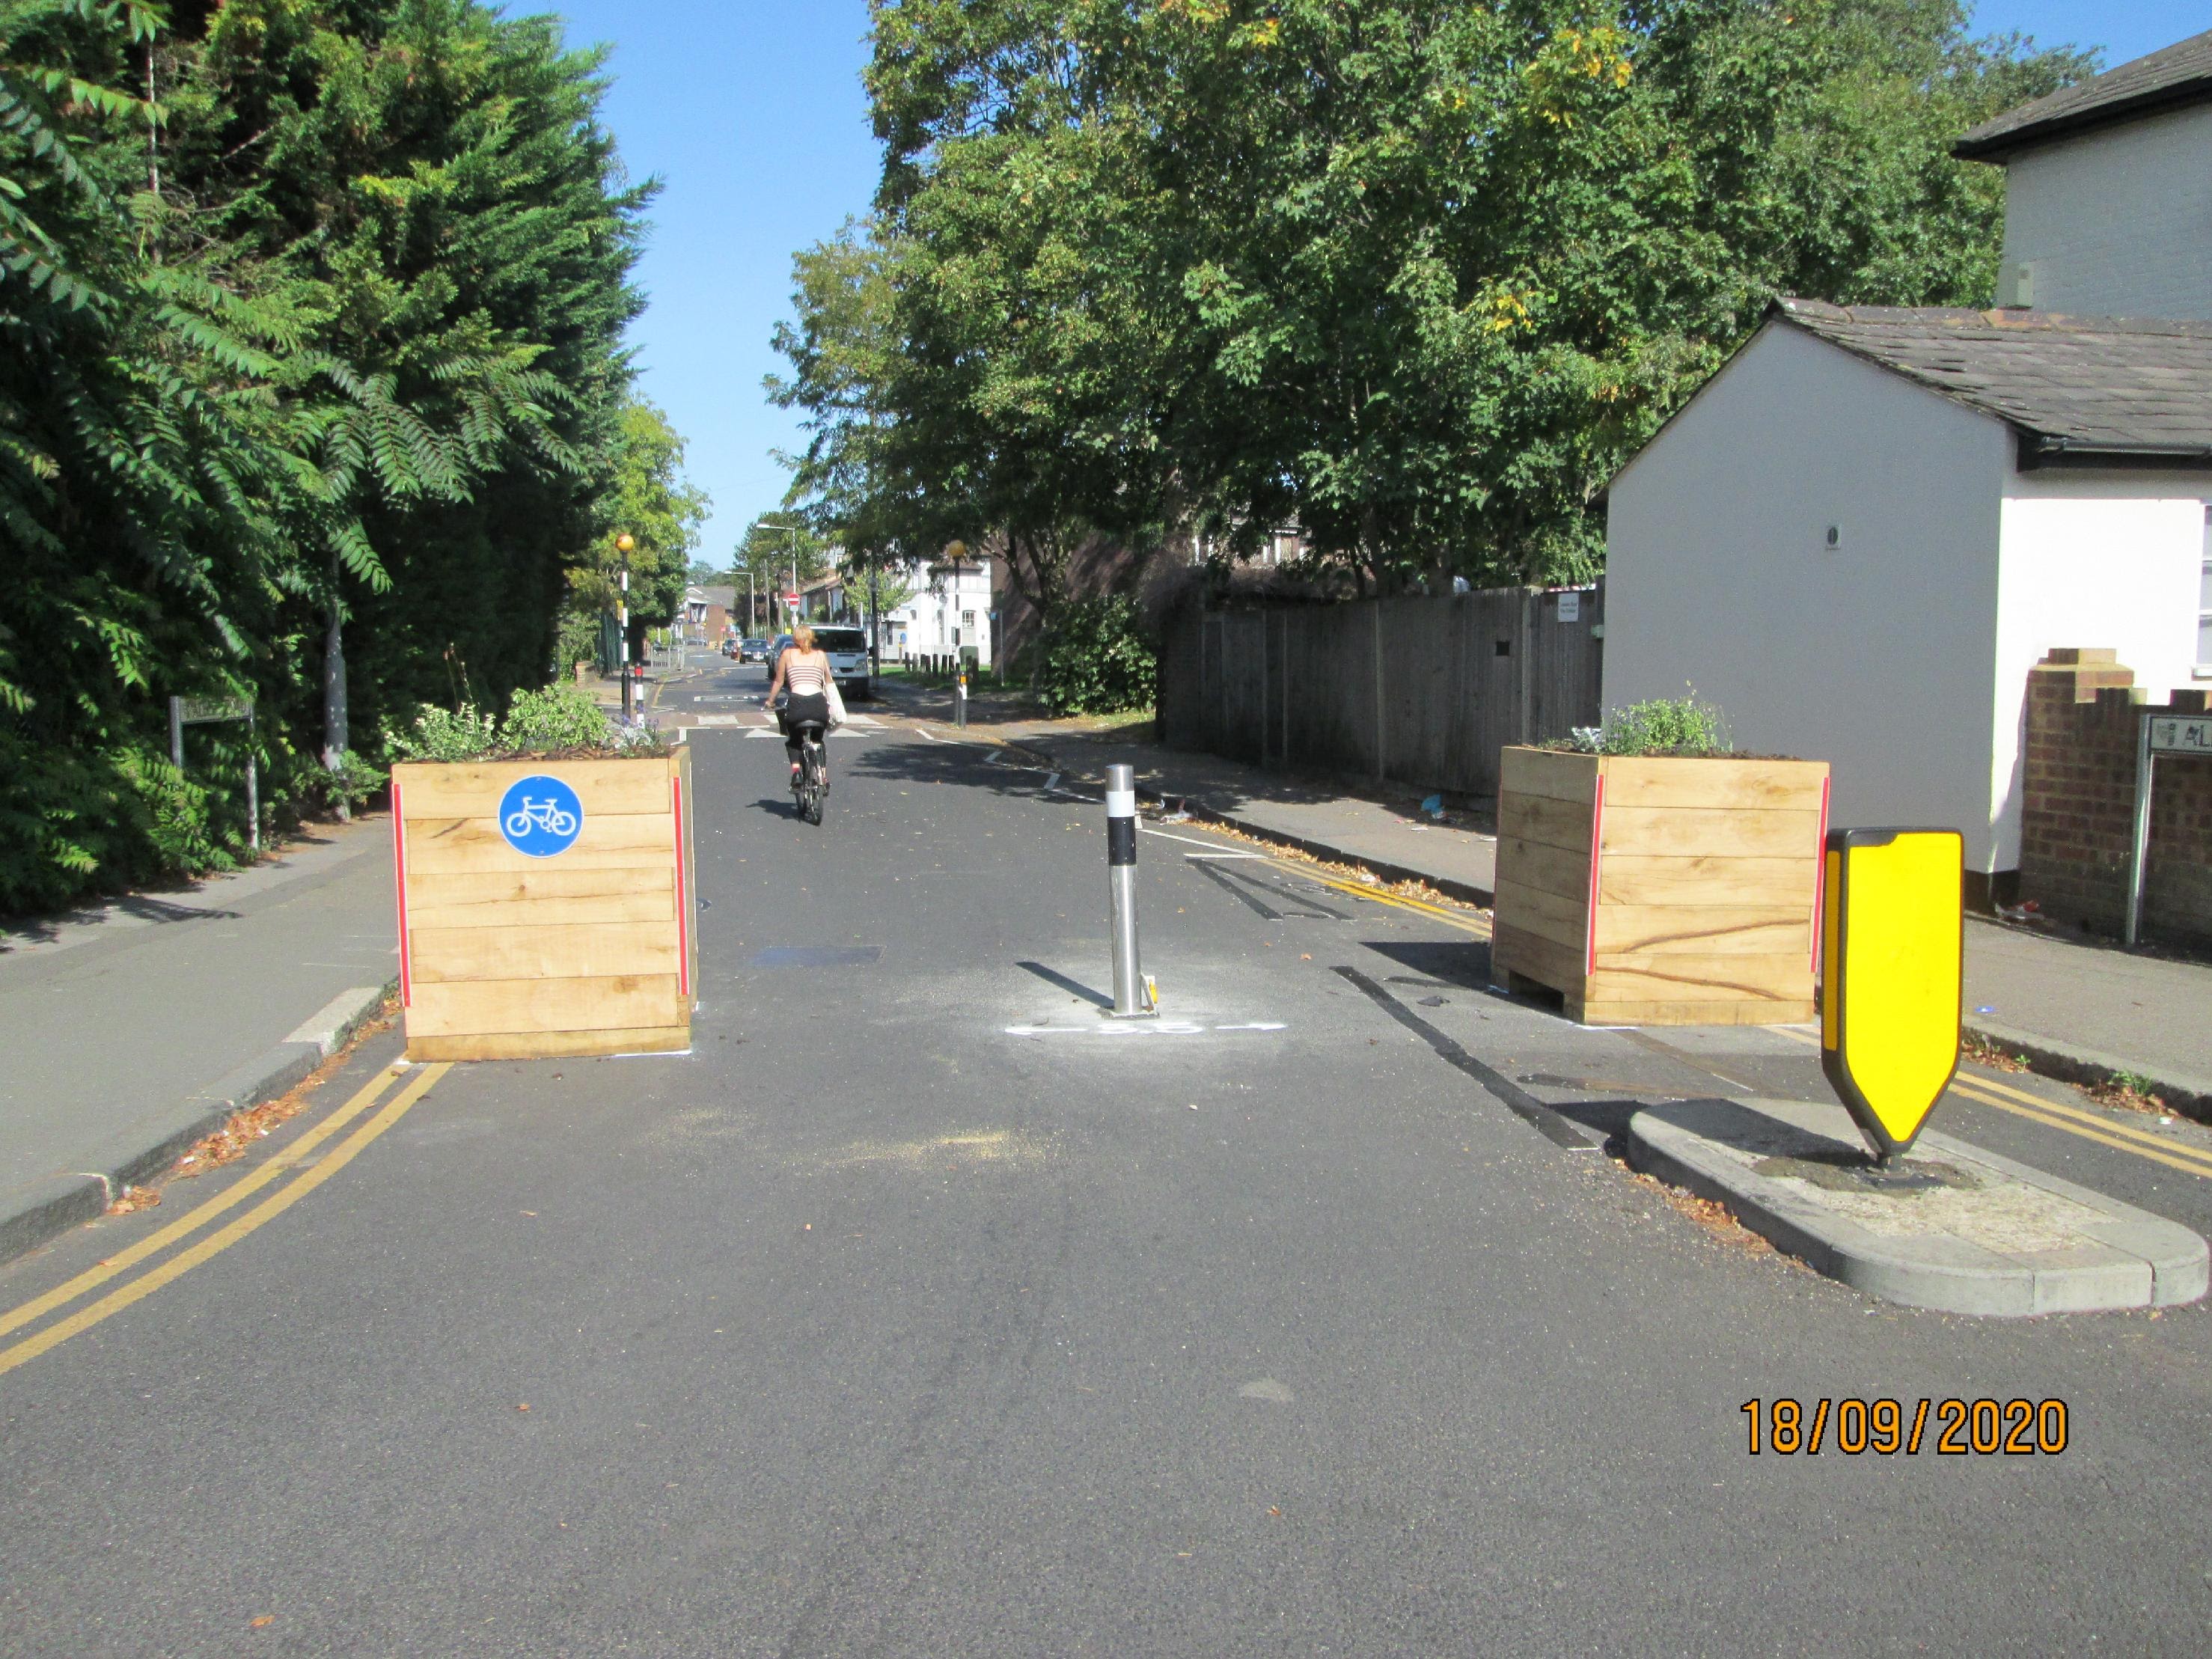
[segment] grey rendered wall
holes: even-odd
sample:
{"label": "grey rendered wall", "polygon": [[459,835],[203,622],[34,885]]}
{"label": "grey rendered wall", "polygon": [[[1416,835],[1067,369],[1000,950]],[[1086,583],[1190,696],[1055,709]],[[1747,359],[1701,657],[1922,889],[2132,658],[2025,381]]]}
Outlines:
{"label": "grey rendered wall", "polygon": [[1965,835],[1969,870],[1997,871],[1991,779],[2001,508],[2012,445],[2004,426],[1787,325],[1771,322],[1613,482],[1608,502],[1606,705],[1684,695],[1686,684],[1724,711],[1738,750],[1829,761],[1833,772],[1832,822],[1840,827],[1899,824],[1955,827]]}

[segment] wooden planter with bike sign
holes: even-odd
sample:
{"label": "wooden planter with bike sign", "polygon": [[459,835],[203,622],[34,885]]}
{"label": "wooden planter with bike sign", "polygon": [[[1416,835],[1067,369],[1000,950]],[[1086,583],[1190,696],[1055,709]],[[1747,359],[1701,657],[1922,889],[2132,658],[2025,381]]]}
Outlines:
{"label": "wooden planter with bike sign", "polygon": [[629,757],[394,765],[392,780],[402,988],[408,1058],[416,1061],[493,1060],[680,1051],[689,1048],[697,967],[690,749],[681,745],[670,754]]}

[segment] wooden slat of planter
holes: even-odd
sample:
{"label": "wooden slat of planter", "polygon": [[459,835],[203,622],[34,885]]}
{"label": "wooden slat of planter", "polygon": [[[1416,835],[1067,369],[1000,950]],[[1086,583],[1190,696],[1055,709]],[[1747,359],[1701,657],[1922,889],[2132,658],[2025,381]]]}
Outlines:
{"label": "wooden slat of planter", "polygon": [[1496,884],[1503,907],[1503,895],[1509,887],[1545,892],[1586,903],[1589,882],[1588,848],[1578,851],[1551,847],[1517,837],[1502,836],[1498,843]]}
{"label": "wooden slat of planter", "polygon": [[1562,992],[1573,993],[1583,984],[1585,961],[1581,947],[1567,945],[1515,927],[1499,926],[1495,929],[1492,944],[1492,969],[1518,973]]}
{"label": "wooden slat of planter", "polygon": [[1686,953],[1650,955],[1600,954],[1596,972],[1589,977],[1583,994],[1587,1000],[1717,1000],[1723,997],[1773,1000],[1804,1000],[1812,994],[1812,975],[1805,952],[1784,954],[1695,955]]}
{"label": "wooden slat of planter", "polygon": [[[1616,856],[1796,859],[1807,879],[1816,854],[1820,828],[1819,811],[1704,810],[1683,807],[1615,808],[1609,793],[1602,824],[1603,854],[1608,862]],[[1707,894],[1707,903],[1724,895]]]}
{"label": "wooden slat of planter", "polygon": [[410,879],[410,929],[568,925],[598,922],[672,922],[673,916],[673,858],[658,868],[628,867],[600,870],[536,869],[514,872],[438,873]]}
{"label": "wooden slat of planter", "polygon": [[1580,954],[1587,944],[1585,931],[1586,896],[1571,897],[1524,885],[1513,887],[1508,899],[1506,911],[1521,931],[1553,942]]}
{"label": "wooden slat of planter", "polygon": [[1810,914],[1808,906],[1732,908],[1685,906],[1600,905],[1597,944],[1600,954],[1628,951],[1657,953],[1809,953]]}
{"label": "wooden slat of planter", "polygon": [[671,1026],[685,1023],[687,1012],[681,1001],[677,975],[670,975],[416,984],[407,1019],[410,1045],[415,1038],[501,1032],[599,1030]]}
{"label": "wooden slat of planter", "polygon": [[1593,801],[1599,757],[1509,747],[1502,754],[1500,799],[1511,793],[1540,796],[1589,807]]}
{"label": "wooden slat of planter", "polygon": [[1569,998],[1567,1008],[1570,1018],[1593,1025],[1753,1025],[1808,1024],[1814,1018],[1814,1002],[1781,1003],[1760,1000],[1601,1002]]}
{"label": "wooden slat of planter", "polygon": [[394,769],[402,781],[404,811],[410,823],[417,818],[492,818],[507,787],[521,778],[556,770],[574,787],[587,822],[596,814],[666,814],[670,811],[668,765],[644,759],[579,762],[522,762],[416,768],[404,765]]}
{"label": "wooden slat of planter", "polygon": [[1716,759],[1699,761],[1688,769],[1677,760],[1608,757],[1604,763],[1607,816],[1617,808],[1662,806],[1725,810],[1773,810],[1818,812],[1826,768],[1816,763]]}
{"label": "wooden slat of planter", "polygon": [[412,939],[412,972],[416,983],[672,975],[678,970],[675,927],[642,924],[630,927],[570,925],[416,928]]}
{"label": "wooden slat of planter", "polygon": [[1589,802],[1577,803],[1542,796],[1518,794],[1501,798],[1498,826],[1500,837],[1512,837],[1553,848],[1573,851],[1586,860],[1592,830],[1592,807]]}
{"label": "wooden slat of planter", "polygon": [[1809,830],[1805,851],[1797,857],[1713,860],[1696,858],[1607,855],[1601,868],[1601,897],[1605,905],[1658,906],[1673,905],[1710,906],[1714,902],[1716,877],[1725,880],[1724,896],[1730,907],[1776,907],[1804,903],[1809,916],[1814,871]]}
{"label": "wooden slat of planter", "polygon": [[[507,844],[495,818],[417,819],[410,815],[407,825],[410,871],[423,874],[520,870],[547,864],[517,852]],[[657,817],[640,814],[605,814],[588,817],[573,844],[556,859],[561,868],[614,868],[669,864],[673,841],[673,816],[665,811]]]}
{"label": "wooden slat of planter", "polygon": [[607,1054],[682,1052],[691,1046],[689,1025],[585,1031],[532,1031],[453,1036],[410,1036],[407,1053],[418,1063],[511,1059],[514,1060]]}

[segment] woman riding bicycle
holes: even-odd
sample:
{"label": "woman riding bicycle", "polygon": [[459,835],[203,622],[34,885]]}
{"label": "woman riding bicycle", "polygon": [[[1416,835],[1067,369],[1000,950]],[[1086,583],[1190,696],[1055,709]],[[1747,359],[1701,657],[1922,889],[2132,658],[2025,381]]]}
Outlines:
{"label": "woman riding bicycle", "polygon": [[824,733],[823,787],[827,787],[826,733],[830,723],[827,692],[834,679],[828,654],[816,647],[814,631],[803,623],[793,630],[793,644],[780,654],[766,701],[772,708],[778,691],[787,691],[788,698],[780,715],[793,776],[796,778],[801,770],[801,727],[812,725]]}

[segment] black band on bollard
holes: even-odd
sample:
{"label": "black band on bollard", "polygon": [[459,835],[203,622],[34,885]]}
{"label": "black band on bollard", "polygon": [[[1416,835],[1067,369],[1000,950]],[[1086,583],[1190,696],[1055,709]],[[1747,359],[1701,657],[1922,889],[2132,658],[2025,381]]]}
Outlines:
{"label": "black band on bollard", "polygon": [[1136,820],[1133,817],[1110,817],[1108,821],[1109,866],[1133,866],[1136,862]]}

